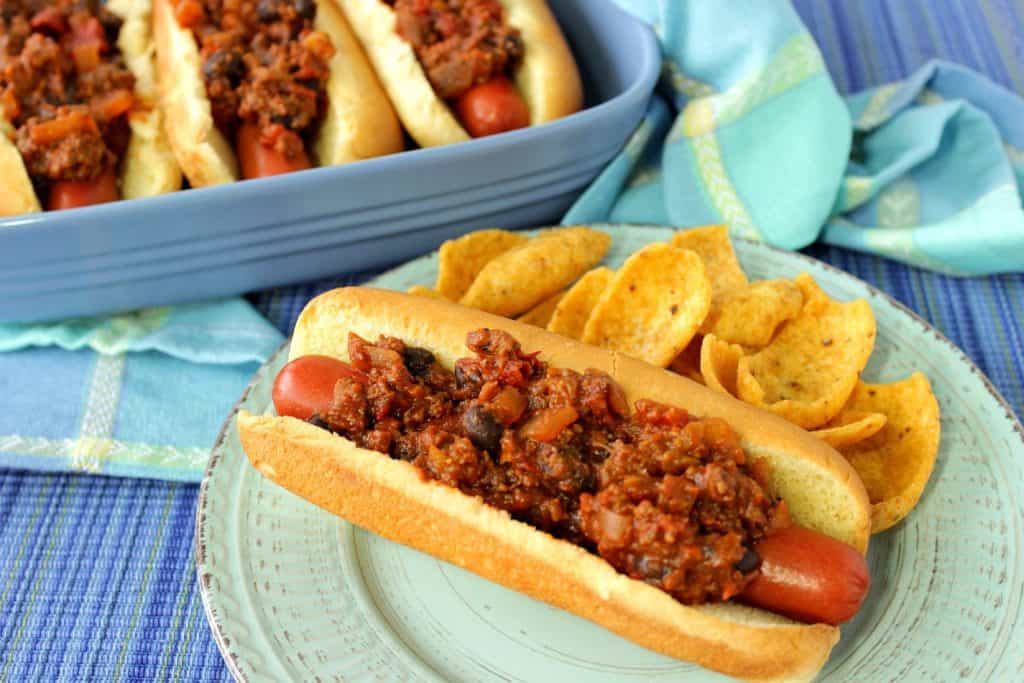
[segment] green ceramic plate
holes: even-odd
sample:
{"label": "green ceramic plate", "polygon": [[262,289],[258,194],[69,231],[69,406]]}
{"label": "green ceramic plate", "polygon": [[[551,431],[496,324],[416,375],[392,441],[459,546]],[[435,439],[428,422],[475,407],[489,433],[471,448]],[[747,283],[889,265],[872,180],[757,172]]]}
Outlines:
{"label": "green ceramic plate", "polygon": [[[583,620],[510,591],[447,564],[355,528],[270,483],[250,467],[237,438],[232,413],[214,451],[198,505],[197,569],[209,621],[230,669],[240,681],[389,681],[394,680],[627,682],[725,680],[719,676],[639,648]],[[984,376],[945,338],[896,302],[852,277],[806,257],[740,241],[736,251],[754,280],[810,272],[830,294],[840,299],[867,298],[878,320],[878,342],[865,376],[870,381],[893,381],[920,369],[930,378],[942,409],[942,441],[937,467],[920,503],[907,520],[873,540],[869,556],[874,586],[860,615],[843,629],[843,637],[821,675],[821,681],[1007,681],[1024,679],[1024,617],[1021,613],[1024,581],[1024,430]],[[666,228],[606,226],[615,239],[608,260],[614,267],[640,246],[670,237]],[[379,277],[374,284],[396,289],[433,284],[437,257],[429,255]],[[258,373],[239,405],[257,413],[271,411],[271,384],[286,355],[284,349]]]}

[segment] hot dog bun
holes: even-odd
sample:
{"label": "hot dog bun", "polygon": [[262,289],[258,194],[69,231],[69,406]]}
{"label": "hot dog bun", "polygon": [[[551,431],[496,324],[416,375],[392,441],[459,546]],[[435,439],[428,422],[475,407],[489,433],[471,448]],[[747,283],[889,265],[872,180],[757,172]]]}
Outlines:
{"label": "hot dog bun", "polygon": [[163,113],[159,107],[159,95],[150,3],[133,0],[108,0],[106,8],[123,19],[117,43],[127,66],[135,77],[135,94],[145,104],[145,108],[131,113],[129,121],[132,133],[121,168],[121,191],[124,199],[156,195],[179,190],[182,182],[182,174],[165,132]]}
{"label": "hot dog bun", "polygon": [[[336,51],[330,62],[330,75],[327,84],[328,107],[312,145],[317,164],[323,166],[340,164],[402,151],[404,142],[398,120],[385,93],[343,15],[329,0],[318,0],[314,29],[328,35]],[[154,0],[154,34],[155,32],[162,106],[168,123],[167,131],[174,153],[191,184],[199,188],[239,180],[238,160],[232,145],[215,126],[202,75],[202,58],[192,32],[178,23],[170,0]]]}
{"label": "hot dog bun", "polygon": [[5,180],[0,190],[0,217],[5,217],[41,211],[41,207],[20,153],[13,140],[14,128],[6,118],[0,115],[0,176]]}
{"label": "hot dog bun", "polygon": [[[513,520],[504,512],[442,484],[425,480],[414,466],[355,446],[352,442],[296,419],[240,414],[238,423],[242,443],[252,463],[268,478],[325,509],[378,534],[456,564],[493,581],[593,621],[645,647],[747,680],[810,680],[823,665],[840,634],[837,627],[798,624],[777,615],[731,603],[698,607],[683,606],[661,590],[619,574],[600,557]],[[827,445],[785,421],[671,373],[609,351],[585,345],[527,325],[442,301],[373,289],[350,288],[331,291],[310,302],[298,320],[290,356],[321,354],[346,359],[349,330],[371,340],[384,333],[428,349],[447,367],[466,354],[465,333],[484,326],[506,330],[553,367],[603,370],[617,379],[631,403],[641,397],[680,406],[697,415],[726,418],[740,436],[750,457],[767,459],[771,466],[774,492],[786,500],[796,522],[865,550],[870,532],[870,506],[861,481],[845,460]]]}
{"label": "hot dog bun", "polygon": [[[110,0],[106,5],[107,10],[122,19],[117,44],[127,67],[135,77],[135,95],[142,105],[130,114],[131,137],[119,170],[121,196],[125,199],[162,194],[180,189],[182,178],[180,168],[170,149],[159,109],[150,3],[133,0]],[[0,123],[0,175],[5,181],[0,189],[0,217],[40,211],[41,207],[18,149],[11,140],[12,126],[5,120]]]}
{"label": "hot dog bun", "polygon": [[[346,15],[375,68],[405,128],[417,143],[424,148],[469,140],[470,136],[446,104],[436,95],[411,46],[396,31],[395,11],[381,0],[336,0]],[[515,83],[530,109],[530,125],[537,125],[566,116],[579,110],[582,105],[582,86],[576,63],[555,18],[544,0],[500,0],[508,25],[520,29],[526,54],[514,75]]]}

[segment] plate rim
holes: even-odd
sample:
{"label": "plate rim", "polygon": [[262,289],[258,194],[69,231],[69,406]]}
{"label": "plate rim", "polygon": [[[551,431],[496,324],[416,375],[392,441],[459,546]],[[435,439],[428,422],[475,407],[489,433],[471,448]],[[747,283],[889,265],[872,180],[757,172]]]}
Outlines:
{"label": "plate rim", "polygon": [[[196,504],[194,539],[194,558],[198,585],[206,619],[225,664],[235,680],[245,682],[250,679],[231,651],[221,623],[214,615],[207,569],[207,551],[202,532],[207,515],[210,482],[215,468],[223,456],[221,451],[230,429],[234,428],[238,411],[263,378],[267,368],[290,348],[290,335],[259,367],[227,415],[211,448],[211,455],[205,469]],[[832,275],[851,280],[905,315],[924,331],[952,350],[959,362],[981,381],[983,387],[1004,411],[1010,427],[1024,447],[1024,422],[982,369],[955,343],[923,317],[883,290],[840,268],[804,253],[780,248],[761,241],[731,236],[731,240],[745,243],[755,249],[765,249],[824,269]],[[637,229],[667,232],[688,229],[676,226],[639,223],[613,223],[603,222],[586,225],[609,232]],[[372,282],[393,275],[417,261],[426,261],[436,257],[438,250],[434,250],[399,264],[375,275],[360,286],[372,286]],[[532,228],[523,232],[532,232],[541,228]],[[386,643],[389,650],[393,647]]]}
{"label": "plate rim", "polygon": [[232,406],[211,448],[211,453],[204,472],[197,499],[194,527],[193,554],[196,571],[196,578],[206,619],[223,660],[235,680],[248,683],[248,676],[241,669],[229,646],[221,624],[214,614],[208,578],[210,572],[205,570],[207,549],[201,533],[206,519],[209,488],[214,469],[222,458],[222,448],[230,430],[235,426],[237,415],[242,405],[262,379],[266,369],[290,348],[292,338],[288,337],[277,347],[259,367],[236,402]]}

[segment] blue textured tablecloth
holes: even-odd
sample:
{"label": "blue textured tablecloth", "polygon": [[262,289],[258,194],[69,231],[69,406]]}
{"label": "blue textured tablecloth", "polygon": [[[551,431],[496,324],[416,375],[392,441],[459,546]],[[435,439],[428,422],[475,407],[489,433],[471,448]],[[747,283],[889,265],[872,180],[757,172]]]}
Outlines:
{"label": "blue textured tablecloth", "polygon": [[[173,483],[64,474],[54,475],[0,471],[0,681],[50,680],[231,680],[204,618],[193,564],[194,509],[198,486]],[[1024,91],[1024,6],[1013,0],[864,0],[857,2],[793,0],[798,11],[817,40],[839,90],[850,92],[904,77],[930,58],[942,58],[974,68],[1021,95]],[[949,336],[981,367],[1020,415],[1024,414],[1024,274],[961,281],[912,269],[884,260],[832,248],[814,247],[807,251],[889,292]],[[339,274],[338,280],[256,294],[251,300],[286,334],[307,298],[338,284],[363,281],[373,273]]]}

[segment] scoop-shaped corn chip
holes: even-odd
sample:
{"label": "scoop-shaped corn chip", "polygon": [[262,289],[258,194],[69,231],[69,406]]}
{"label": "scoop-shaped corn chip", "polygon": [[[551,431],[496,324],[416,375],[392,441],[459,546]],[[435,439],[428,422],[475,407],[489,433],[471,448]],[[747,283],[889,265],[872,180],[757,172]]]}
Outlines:
{"label": "scoop-shaped corn chip", "polygon": [[686,347],[672,362],[669,366],[670,370],[701,384],[706,384],[701,371],[701,351],[703,340],[702,335],[695,335]]}
{"label": "scoop-shaped corn chip", "polygon": [[705,335],[701,348],[700,361],[701,372],[708,387],[725,394],[737,396],[736,382],[738,365],[744,354],[741,346],[718,339],[714,334]]}
{"label": "scoop-shaped corn chip", "polygon": [[806,273],[794,280],[804,296],[804,305],[799,315],[785,324],[768,346],[740,360],[737,371],[737,392],[742,400],[765,408],[806,429],[816,429],[836,416],[849,398],[872,351],[876,333],[875,319],[868,303],[864,300],[842,303],[830,299]]}
{"label": "scoop-shaped corn chip", "polygon": [[632,255],[623,265],[609,284],[586,324],[582,338],[584,342],[612,349],[665,368],[690,342],[708,311],[710,304],[710,287],[701,258],[694,252],[656,242],[647,246]]}
{"label": "scoop-shaped corn chip", "polygon": [[485,229],[466,234],[458,238],[444,242],[440,248],[438,258],[438,273],[435,289],[448,299],[458,301],[468,290],[474,280],[486,264],[501,254],[527,241],[528,237],[524,235],[499,229]]}
{"label": "scoop-shaped corn chip", "polygon": [[445,299],[447,298],[436,290],[420,285],[414,285],[407,290],[408,294],[430,298]]}
{"label": "scoop-shaped corn chip", "polygon": [[614,271],[606,267],[599,267],[585,273],[566,293],[556,307],[547,326],[549,331],[577,340],[581,339],[585,325],[598,301],[614,275]]}
{"label": "scoop-shaped corn chip", "polygon": [[886,417],[883,413],[861,411],[844,407],[838,415],[820,428],[811,432],[834,448],[843,448],[860,442],[872,436],[883,428],[886,423]]}
{"label": "scoop-shaped corn chip", "polygon": [[752,348],[759,348],[769,344],[777,328],[784,322],[797,316],[803,308],[803,295],[795,283],[787,278],[755,282],[724,294],[717,302],[713,299],[712,308],[701,327],[702,332],[714,334],[720,340]]}
{"label": "scoop-shaped corn chip", "polygon": [[460,301],[464,305],[500,315],[511,316],[524,312],[566,287],[601,260],[609,248],[611,239],[609,235],[597,230],[578,226],[548,230],[536,237],[499,255],[484,266]]}
{"label": "scoop-shaped corn chip", "polygon": [[748,278],[740,266],[728,234],[728,228],[724,225],[709,225],[682,230],[673,235],[671,245],[696,252],[702,261],[711,284],[713,306],[724,294],[748,285]]}
{"label": "scoop-shaped corn chip", "polygon": [[940,438],[940,413],[938,403],[925,376],[915,372],[908,379],[888,384],[870,384],[859,382],[848,404],[851,410],[882,413],[887,417],[886,423],[874,436],[839,450],[849,460],[864,482],[872,505],[872,532],[877,533],[889,528],[904,518],[919,500],[935,464]]}
{"label": "scoop-shaped corn chip", "polygon": [[558,292],[558,293],[546,299],[528,311],[517,318],[518,321],[543,328],[547,326],[556,308],[565,295],[565,292]]}

